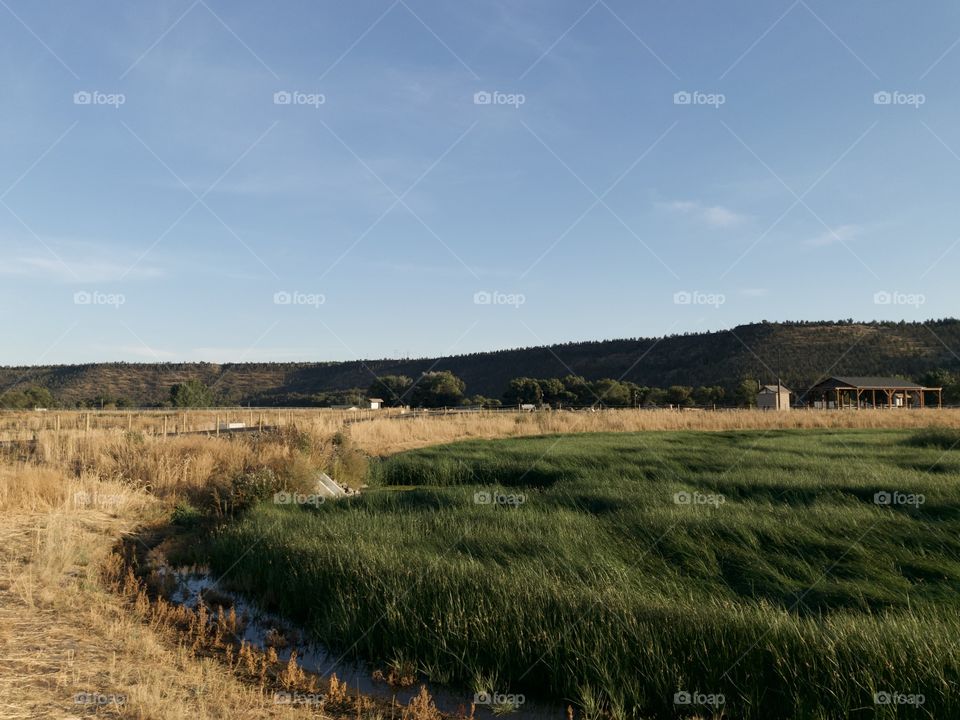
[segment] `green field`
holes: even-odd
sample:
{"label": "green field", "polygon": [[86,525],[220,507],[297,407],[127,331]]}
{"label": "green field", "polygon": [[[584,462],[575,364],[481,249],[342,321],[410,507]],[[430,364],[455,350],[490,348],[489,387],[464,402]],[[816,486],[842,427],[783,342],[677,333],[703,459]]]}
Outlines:
{"label": "green field", "polygon": [[[471,689],[573,701],[590,713],[602,708],[615,717],[721,716],[735,718],[960,717],[960,454],[950,433],[889,431],[778,431],[764,432],[600,434],[468,442],[403,453],[371,466],[371,489],[358,498],[313,508],[260,504],[222,530],[211,545],[213,571],[228,571],[228,582],[309,628],[319,640],[373,660],[406,659],[435,679]],[[677,692],[723,695],[724,705],[674,704]],[[899,492],[894,505],[876,504],[875,494]],[[893,702],[876,704],[874,693],[892,693]]]}

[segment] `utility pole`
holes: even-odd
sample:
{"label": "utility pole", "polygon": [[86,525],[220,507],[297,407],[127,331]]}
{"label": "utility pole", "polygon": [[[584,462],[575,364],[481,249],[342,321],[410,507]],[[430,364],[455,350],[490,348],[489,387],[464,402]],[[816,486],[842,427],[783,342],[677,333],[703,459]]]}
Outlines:
{"label": "utility pole", "polygon": [[778,411],[782,409],[781,406],[781,349],[778,343],[777,350],[778,357],[777,364],[777,402],[776,407]]}

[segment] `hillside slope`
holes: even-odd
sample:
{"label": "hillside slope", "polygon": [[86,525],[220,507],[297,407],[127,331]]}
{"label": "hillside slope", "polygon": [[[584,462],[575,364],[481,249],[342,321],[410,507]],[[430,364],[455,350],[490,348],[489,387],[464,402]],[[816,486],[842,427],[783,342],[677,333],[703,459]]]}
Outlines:
{"label": "hillside slope", "polygon": [[137,364],[115,363],[68,366],[0,367],[0,392],[33,385],[45,385],[64,406],[106,395],[144,405],[165,402],[171,385],[194,377],[213,387],[224,402],[270,404],[325,391],[368,387],[375,375],[402,374],[414,378],[428,370],[450,370],[467,382],[467,393],[499,397],[513,376],[558,377],[573,373],[591,379],[618,378],[649,386],[690,385],[719,385],[731,388],[744,376],[773,382],[778,369],[785,384],[800,390],[826,374],[917,376],[933,369],[960,369],[960,320],[950,319],[917,323],[854,323],[850,322],[758,323],[740,326],[727,331],[648,338],[573,343],[439,358],[306,363],[182,364]]}

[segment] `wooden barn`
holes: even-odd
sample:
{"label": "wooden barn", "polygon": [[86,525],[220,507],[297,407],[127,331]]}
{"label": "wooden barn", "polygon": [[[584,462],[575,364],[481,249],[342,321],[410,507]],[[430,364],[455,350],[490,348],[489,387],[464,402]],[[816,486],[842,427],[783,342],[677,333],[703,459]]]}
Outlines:
{"label": "wooden barn", "polygon": [[937,408],[942,407],[942,387],[927,387],[895,377],[843,377],[831,376],[817,383],[806,394],[807,403],[812,407],[830,409],[909,408],[927,408],[927,394],[935,395]]}

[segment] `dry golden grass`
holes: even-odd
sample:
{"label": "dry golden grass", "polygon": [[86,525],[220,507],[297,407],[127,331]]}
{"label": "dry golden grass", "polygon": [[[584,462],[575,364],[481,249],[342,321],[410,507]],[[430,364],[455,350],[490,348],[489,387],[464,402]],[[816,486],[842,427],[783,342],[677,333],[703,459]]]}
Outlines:
{"label": "dry golden grass", "polygon": [[[473,414],[392,419],[383,417],[344,426],[344,417],[312,412],[289,418],[300,431],[271,440],[255,438],[157,437],[118,430],[33,431],[37,446],[31,452],[9,447],[0,458],[0,719],[90,716],[94,708],[72,703],[75,693],[125,694],[126,703],[98,708],[98,716],[175,719],[301,717],[309,710],[275,704],[271,696],[238,679],[221,661],[197,657],[188,646],[138,619],[121,597],[107,590],[98,571],[121,535],[165,516],[178,498],[251,468],[269,467],[304,455],[314,467],[330,467],[337,462],[333,434],[346,427],[353,445],[375,455],[469,438],[491,438],[574,432],[799,428],[960,426],[960,411],[810,411],[779,413],[622,410],[593,413]],[[432,714],[429,702],[422,701],[421,714]]]}
{"label": "dry golden grass", "polygon": [[30,439],[38,433],[60,429],[61,433],[81,435],[88,431],[120,430],[151,434],[191,432],[214,432],[218,424],[242,423],[247,427],[288,427],[294,425],[320,431],[332,432],[346,421],[362,421],[377,415],[398,414],[396,410],[371,411],[367,410],[349,411],[325,408],[309,408],[252,410],[239,408],[222,408],[207,410],[165,410],[101,411],[51,410],[47,412],[27,411],[0,411],[0,441]]}
{"label": "dry golden grass", "polygon": [[[73,480],[50,468],[27,465],[0,465],[0,719],[110,717],[184,720],[324,717],[375,720],[385,716],[382,704],[353,696],[350,712],[276,703],[273,692],[254,681],[241,679],[243,652],[233,664],[207,656],[200,647],[162,623],[150,622],[150,609],[132,608],[129,597],[109,590],[102,577],[103,569],[113,564],[113,547],[120,536],[166,515],[166,505],[147,491],[120,480],[103,480],[91,473]],[[304,682],[303,672],[288,662],[277,676],[285,688]],[[434,720],[435,715],[423,716],[419,705],[396,709],[396,715],[416,720]],[[78,693],[116,701],[101,705],[76,703]],[[250,661],[264,665],[269,655],[245,649]],[[348,690],[342,683],[333,687],[345,698]]]}
{"label": "dry golden grass", "polygon": [[97,715],[145,718],[220,718],[297,717],[291,712],[237,681],[215,663],[194,658],[184,648],[171,645],[131,617],[99,581],[100,566],[118,536],[157,510],[158,502],[146,493],[118,482],[67,479],[49,470],[25,466],[0,468],[0,719],[89,717],[96,706],[75,704],[77,693],[125,696],[125,703],[100,706]]}
{"label": "dry golden grass", "polygon": [[751,429],[830,428],[908,428],[930,426],[960,427],[960,410],[805,410],[782,412],[751,410],[702,411],[698,410],[633,410],[629,409],[594,412],[543,412],[518,414],[490,413],[420,416],[403,419],[379,418],[349,426],[350,436],[355,446],[372,455],[386,455],[405,450],[471,438],[488,439],[564,433],[692,430],[715,431]]}

